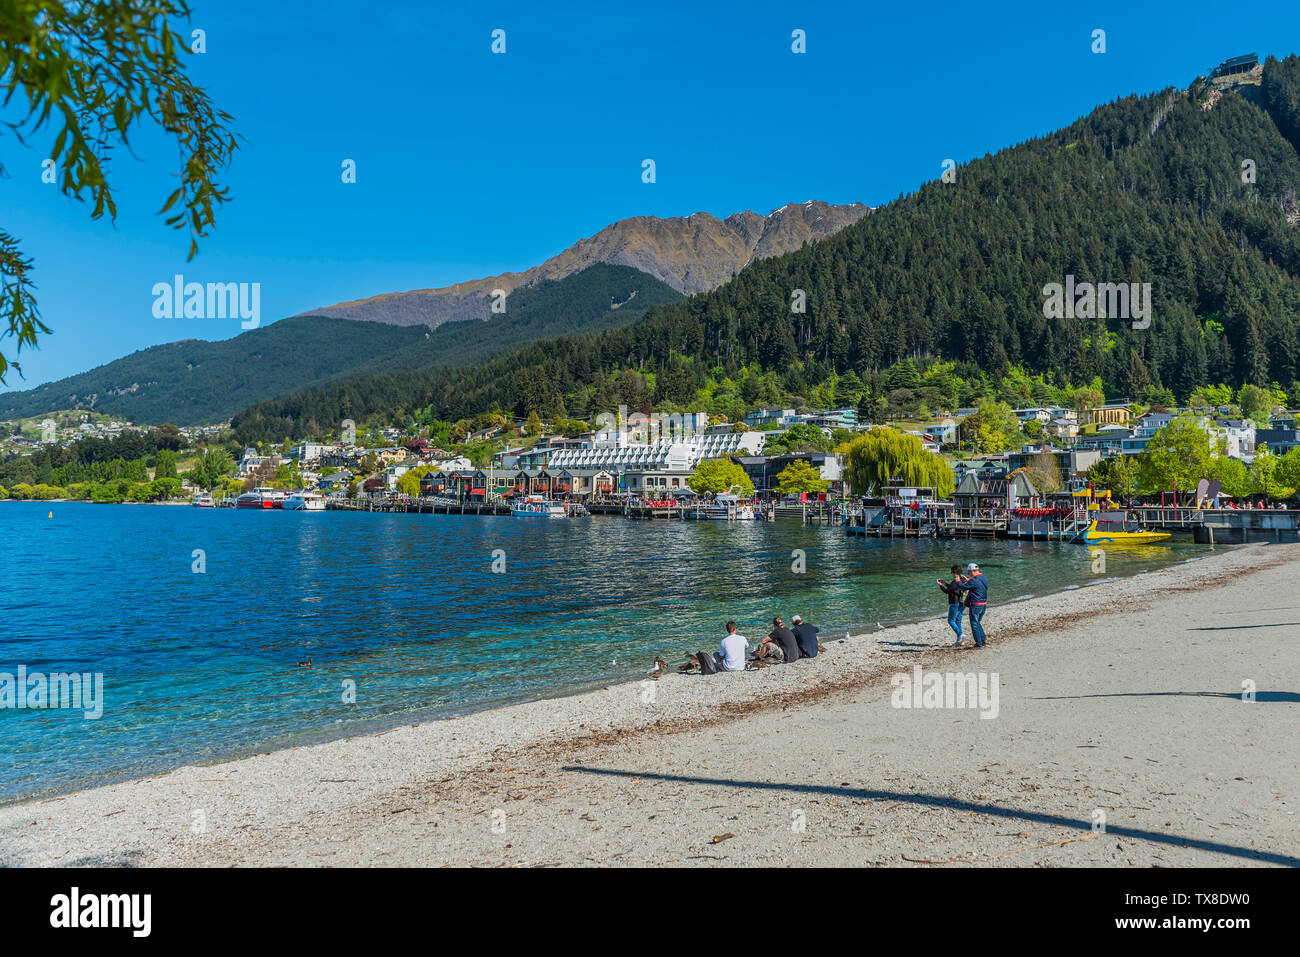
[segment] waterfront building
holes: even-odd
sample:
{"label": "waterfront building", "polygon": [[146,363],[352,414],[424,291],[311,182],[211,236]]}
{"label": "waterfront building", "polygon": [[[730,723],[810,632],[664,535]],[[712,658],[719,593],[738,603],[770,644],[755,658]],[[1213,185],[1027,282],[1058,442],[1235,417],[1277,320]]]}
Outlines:
{"label": "waterfront building", "polygon": [[690,473],[701,461],[738,454],[758,454],[767,437],[758,432],[728,433],[720,434],[691,434],[676,439],[668,438],[645,444],[631,444],[579,449],[556,449],[548,458],[546,467],[552,469],[601,469],[616,475],[627,473],[666,472]]}
{"label": "waterfront building", "polygon": [[688,481],[694,469],[657,469],[653,470],[634,470],[626,472],[619,477],[622,483],[619,491],[641,496],[645,498],[673,498],[688,494],[694,494],[689,488]]}
{"label": "waterfront building", "polygon": [[831,483],[827,494],[838,494],[843,491],[844,478],[842,457],[837,453],[794,453],[775,456],[741,456],[737,460],[753,483],[756,497],[763,498],[776,497],[779,477],[782,471],[796,461],[808,462],[818,469],[819,477]]}
{"label": "waterfront building", "polygon": [[983,477],[972,471],[967,474],[956,487],[953,496],[954,507],[959,510],[990,509],[1032,507],[1037,505],[1039,494],[1027,476],[1020,472],[1009,475]]}
{"label": "waterfront building", "polygon": [[603,497],[613,494],[615,487],[615,477],[604,469],[590,469],[574,468],[559,470],[556,474],[557,484],[554,490],[561,497],[576,499],[583,499],[595,496]]}

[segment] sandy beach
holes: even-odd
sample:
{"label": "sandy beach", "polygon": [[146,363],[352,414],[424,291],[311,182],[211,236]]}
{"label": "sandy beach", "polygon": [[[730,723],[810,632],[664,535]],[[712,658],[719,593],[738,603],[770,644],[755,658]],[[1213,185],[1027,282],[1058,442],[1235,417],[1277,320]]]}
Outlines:
{"label": "sandy beach", "polygon": [[[814,660],[717,677],[677,675],[206,766],[0,809],[0,863],[7,865],[231,866],[524,865],[1247,866],[1300,865],[1298,708],[1300,704],[1300,603],[1292,577],[1300,544],[1208,550],[1200,561],[1002,606],[1011,588],[993,578],[985,649],[954,648],[943,618],[852,636],[821,635],[826,651]],[[997,675],[997,709],[899,707],[891,678],[927,672]],[[918,588],[936,576],[921,568]]]}

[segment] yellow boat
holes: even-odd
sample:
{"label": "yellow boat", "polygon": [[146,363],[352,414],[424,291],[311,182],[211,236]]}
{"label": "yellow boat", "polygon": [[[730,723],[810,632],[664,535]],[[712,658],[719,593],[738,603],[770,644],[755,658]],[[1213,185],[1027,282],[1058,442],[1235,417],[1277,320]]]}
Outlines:
{"label": "yellow boat", "polygon": [[1091,522],[1083,534],[1084,542],[1090,544],[1146,544],[1165,540],[1171,537],[1172,533],[1144,530],[1138,522],[1119,519],[1098,519]]}

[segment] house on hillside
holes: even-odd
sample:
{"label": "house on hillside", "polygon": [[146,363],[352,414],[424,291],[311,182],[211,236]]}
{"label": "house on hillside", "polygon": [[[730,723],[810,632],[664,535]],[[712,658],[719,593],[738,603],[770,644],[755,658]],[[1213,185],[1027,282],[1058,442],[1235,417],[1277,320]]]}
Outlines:
{"label": "house on hillside", "polygon": [[1256,53],[1236,56],[1223,61],[1209,73],[1209,77],[1213,79],[1250,72],[1259,66],[1259,61]]}

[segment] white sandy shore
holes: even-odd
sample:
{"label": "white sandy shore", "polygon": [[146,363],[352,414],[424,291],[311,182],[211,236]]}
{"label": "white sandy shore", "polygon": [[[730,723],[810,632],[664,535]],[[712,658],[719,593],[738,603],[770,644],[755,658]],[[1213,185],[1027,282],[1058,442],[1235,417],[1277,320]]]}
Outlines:
{"label": "white sandy shore", "polygon": [[[652,685],[630,684],[213,765],[0,809],[0,863],[12,865],[440,865],[703,864],[1103,866],[1300,864],[1298,720],[1300,709],[1300,602],[1292,572],[1300,545],[1272,545],[1216,552],[1195,563],[1001,607],[995,580],[984,650],[947,649],[950,635],[941,619],[842,640],[823,635],[827,651],[812,661],[711,678],[671,674]],[[984,721],[975,710],[902,709],[891,706],[890,677],[917,665],[942,671],[982,670],[999,674],[999,715]],[[1247,680],[1258,689],[1255,702],[1240,698]],[[1100,811],[1107,829],[1092,830]]]}

